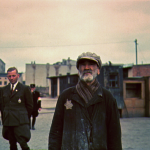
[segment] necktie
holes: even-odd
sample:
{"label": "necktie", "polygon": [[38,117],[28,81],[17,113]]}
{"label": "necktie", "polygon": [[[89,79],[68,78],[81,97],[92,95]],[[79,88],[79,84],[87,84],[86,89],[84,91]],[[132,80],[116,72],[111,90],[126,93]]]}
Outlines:
{"label": "necktie", "polygon": [[11,95],[13,92],[14,84],[12,84],[12,88]]}

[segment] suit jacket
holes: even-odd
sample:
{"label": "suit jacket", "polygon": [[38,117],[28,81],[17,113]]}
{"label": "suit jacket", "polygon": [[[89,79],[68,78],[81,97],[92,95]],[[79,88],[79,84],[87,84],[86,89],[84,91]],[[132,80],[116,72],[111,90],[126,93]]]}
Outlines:
{"label": "suit jacket", "polygon": [[33,108],[33,104],[32,95],[29,87],[22,84],[18,82],[18,83],[15,89],[11,95],[10,84],[2,88],[2,118],[3,126],[18,126],[22,124],[26,124],[29,123],[29,118],[32,112]]}

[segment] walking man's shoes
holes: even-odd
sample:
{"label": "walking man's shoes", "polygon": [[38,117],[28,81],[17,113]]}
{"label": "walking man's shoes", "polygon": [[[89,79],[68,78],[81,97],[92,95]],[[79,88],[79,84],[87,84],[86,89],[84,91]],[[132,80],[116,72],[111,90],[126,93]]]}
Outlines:
{"label": "walking man's shoes", "polygon": [[32,130],[35,130],[35,127],[33,125]]}

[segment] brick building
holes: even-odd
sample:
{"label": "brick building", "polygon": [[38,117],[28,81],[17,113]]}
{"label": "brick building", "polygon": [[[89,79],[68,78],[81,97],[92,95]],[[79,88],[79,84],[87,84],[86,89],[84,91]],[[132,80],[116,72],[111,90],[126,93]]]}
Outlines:
{"label": "brick building", "polygon": [[125,66],[123,71],[124,73],[124,78],[131,77],[141,77],[150,76],[150,64],[143,64],[141,65],[131,65],[126,67]]}
{"label": "brick building", "polygon": [[137,77],[140,76],[150,76],[150,64],[146,65],[139,65],[133,66],[132,71],[133,69],[133,74],[134,78],[136,75]]}
{"label": "brick building", "polygon": [[123,84],[123,97],[125,106],[122,112],[122,116],[125,117],[149,117],[150,115],[150,64],[145,64],[143,65],[135,65],[125,66],[123,69],[123,75],[124,79]]}

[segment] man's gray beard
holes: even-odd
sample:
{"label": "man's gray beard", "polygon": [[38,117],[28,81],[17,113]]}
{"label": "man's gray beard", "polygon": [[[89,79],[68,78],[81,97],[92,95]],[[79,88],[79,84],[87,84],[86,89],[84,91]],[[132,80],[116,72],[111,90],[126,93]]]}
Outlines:
{"label": "man's gray beard", "polygon": [[81,80],[85,82],[92,82],[97,76],[97,71],[92,74],[94,75],[90,74],[92,75],[88,74],[89,75],[82,75],[79,71],[79,75],[80,79]]}

